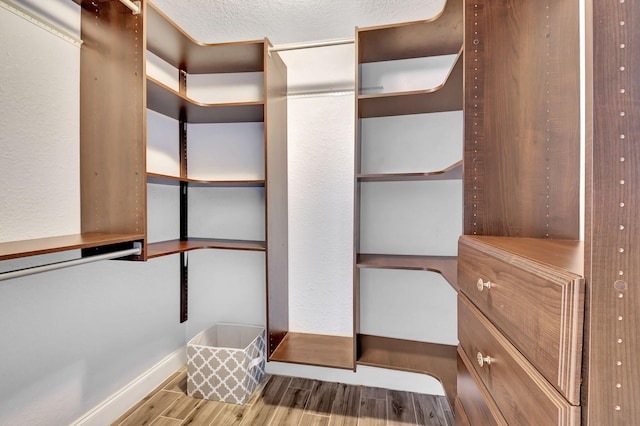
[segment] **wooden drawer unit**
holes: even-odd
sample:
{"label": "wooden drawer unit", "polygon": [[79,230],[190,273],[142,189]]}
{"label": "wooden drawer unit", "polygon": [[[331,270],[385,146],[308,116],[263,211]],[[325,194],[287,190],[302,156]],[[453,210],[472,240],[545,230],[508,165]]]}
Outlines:
{"label": "wooden drawer unit", "polygon": [[[522,355],[481,313],[465,296],[459,296],[458,310],[460,346],[472,361],[472,367],[480,380],[492,397],[507,423],[511,425],[580,425],[580,407],[571,405]],[[470,410],[462,400],[468,415]]]}
{"label": "wooden drawer unit", "polygon": [[455,415],[456,421],[456,425],[460,426],[467,425],[475,425],[492,426],[497,425],[504,426],[508,425],[486,388],[481,381],[466,353],[458,346],[457,388],[456,409]]}
{"label": "wooden drawer unit", "polygon": [[460,289],[536,368],[555,387],[574,405],[579,405],[585,280],[579,275],[567,271],[566,262],[574,269],[580,269],[579,265],[571,265],[572,253],[580,251],[579,243],[574,241],[465,236],[460,238],[459,250],[458,281]]}

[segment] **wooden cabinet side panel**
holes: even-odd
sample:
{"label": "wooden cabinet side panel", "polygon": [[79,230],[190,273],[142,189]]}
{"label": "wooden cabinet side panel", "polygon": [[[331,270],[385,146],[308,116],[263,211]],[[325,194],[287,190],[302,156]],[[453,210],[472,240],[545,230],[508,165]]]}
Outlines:
{"label": "wooden cabinet side panel", "polygon": [[636,1],[619,1],[611,2],[588,1],[588,8],[592,8],[592,27],[586,28],[593,47],[587,84],[593,91],[591,104],[587,106],[593,122],[592,146],[587,148],[587,164],[592,166],[588,169],[586,207],[588,215],[585,243],[588,255],[586,259],[587,297],[587,315],[585,367],[584,423],[590,425],[624,425],[637,424],[640,418],[640,347],[637,328],[640,323],[640,249],[640,145],[640,81],[637,74],[640,69],[640,3]]}
{"label": "wooden cabinet side panel", "polygon": [[267,251],[267,310],[268,350],[270,356],[288,331],[288,210],[287,181],[287,69],[277,52],[266,53],[270,44],[265,42],[265,83],[266,97],[265,120],[265,164],[266,182],[265,186]]}
{"label": "wooden cabinet side panel", "polygon": [[112,233],[146,233],[146,141],[145,60],[145,46],[143,14],[133,15],[131,11],[118,2],[97,3],[83,2],[81,14],[81,35],[84,43],[81,49],[80,88],[80,116],[81,228],[83,233],[93,232]]}
{"label": "wooden cabinet side panel", "polygon": [[580,144],[579,135],[579,9],[577,0],[531,2],[510,0],[506,1],[470,0],[465,3],[465,205],[464,234],[523,237],[579,239]]}

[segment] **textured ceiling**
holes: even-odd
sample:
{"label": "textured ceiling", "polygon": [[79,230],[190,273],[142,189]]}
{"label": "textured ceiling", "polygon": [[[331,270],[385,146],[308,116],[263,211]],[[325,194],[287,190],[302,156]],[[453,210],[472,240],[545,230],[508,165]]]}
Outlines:
{"label": "textured ceiling", "polygon": [[158,7],[193,37],[199,41],[211,43],[259,39],[268,37],[273,44],[282,44],[341,38],[351,38],[354,34],[354,28],[427,19],[439,13],[443,7],[446,0],[189,0],[151,0]]}

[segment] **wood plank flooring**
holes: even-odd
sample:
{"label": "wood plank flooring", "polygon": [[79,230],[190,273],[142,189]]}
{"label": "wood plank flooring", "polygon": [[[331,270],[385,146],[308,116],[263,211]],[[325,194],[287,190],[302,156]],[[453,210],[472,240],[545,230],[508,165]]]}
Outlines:
{"label": "wood plank flooring", "polygon": [[453,416],[446,397],[335,383],[281,376],[270,376],[261,385],[245,405],[237,405],[191,398],[186,393],[187,370],[183,369],[175,373],[156,389],[114,422],[112,426],[170,426],[187,425],[290,426],[400,426],[411,425],[434,426],[454,426]]}

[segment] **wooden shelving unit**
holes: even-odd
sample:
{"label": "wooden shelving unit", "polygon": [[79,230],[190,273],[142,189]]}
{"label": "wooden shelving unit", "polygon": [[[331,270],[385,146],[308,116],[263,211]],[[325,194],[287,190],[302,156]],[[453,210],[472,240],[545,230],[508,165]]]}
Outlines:
{"label": "wooden shelving unit", "polygon": [[[286,67],[276,52],[268,53],[270,45],[268,39],[212,44],[201,43],[191,37],[148,0],[140,1],[141,13],[134,16],[121,2],[96,2],[76,0],[82,9],[82,35],[84,42],[81,57],[81,134],[83,233],[114,234],[112,241],[130,240],[143,242],[142,254],[135,260],[145,260],[200,249],[218,249],[268,252],[267,266],[269,353],[273,351],[288,330],[287,298],[288,291],[287,252]],[[233,178],[195,179],[188,174],[187,125],[203,123],[257,123],[264,123],[264,178]],[[189,187],[240,190],[255,188],[264,193],[266,237],[262,241],[221,239],[214,236],[190,235],[187,221]],[[250,101],[203,103],[190,98],[186,93],[190,74],[262,73],[264,87],[261,99]],[[173,241],[148,242],[146,200],[148,184],[180,187],[180,223],[175,224],[181,236]],[[177,121],[179,129],[175,136],[179,155],[179,173],[172,175],[151,172],[147,168],[147,109]],[[151,54],[175,68],[178,91],[145,74],[147,59]],[[187,262],[181,262],[181,321],[187,320]],[[103,244],[97,239],[89,243],[62,242],[54,244],[83,248],[88,244]],[[17,249],[13,246],[7,250],[12,257]]]}
{"label": "wooden shelving unit", "polygon": [[356,59],[360,70],[357,75],[359,89],[363,64],[447,55],[457,55],[444,81],[435,87],[430,87],[414,90],[373,94],[358,94],[356,98],[355,200],[354,273],[354,344],[357,364],[417,372],[432,375],[441,381],[452,404],[456,393],[456,347],[431,343],[360,334],[360,269],[365,268],[415,270],[440,273],[457,292],[457,260],[455,256],[393,254],[389,253],[366,253],[361,250],[360,219],[362,186],[377,182],[394,182],[433,181],[436,186],[438,181],[462,180],[462,160],[458,161],[441,170],[381,173],[362,173],[360,120],[381,117],[392,117],[402,115],[435,113],[463,110],[463,87],[462,32],[463,2],[458,0],[447,0],[442,13],[431,20],[394,25],[356,29]]}
{"label": "wooden shelving unit", "polygon": [[[147,36],[146,49],[178,70],[179,91],[149,76],[145,77],[148,108],[165,116],[179,121],[180,135],[176,140],[180,153],[180,176],[172,176],[150,172],[146,173],[147,184],[180,186],[180,239],[150,243],[147,254],[148,259],[200,249],[213,249],[263,251],[268,253],[267,276],[269,353],[270,355],[288,330],[288,314],[280,304],[287,301],[288,287],[287,283],[286,144],[286,67],[276,53],[267,53],[270,45],[267,39],[242,42],[204,44],[192,38],[150,2],[146,2],[145,19]],[[188,175],[188,125],[206,123],[257,123],[264,123],[265,179],[193,179]],[[187,221],[189,206],[189,191],[191,187],[214,188],[265,188],[266,235],[265,241],[233,240],[190,235]],[[190,74],[251,73],[257,72],[264,74],[264,88],[262,99],[251,101],[203,103],[190,98],[186,93]],[[182,320],[186,319],[186,302],[187,270],[183,265],[182,278]]]}

